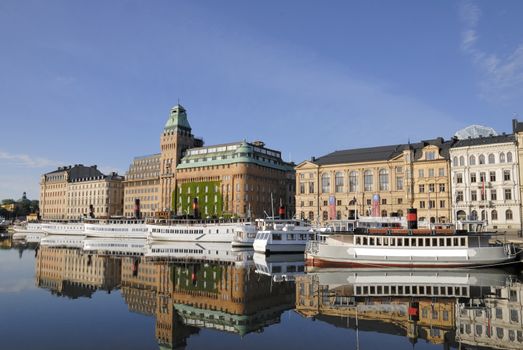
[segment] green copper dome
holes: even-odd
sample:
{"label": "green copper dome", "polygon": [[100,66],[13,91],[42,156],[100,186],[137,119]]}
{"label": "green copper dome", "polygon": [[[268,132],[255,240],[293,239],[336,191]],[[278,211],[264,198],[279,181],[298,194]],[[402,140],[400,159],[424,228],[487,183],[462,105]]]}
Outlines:
{"label": "green copper dome", "polygon": [[191,127],[188,121],[186,111],[182,105],[178,104],[171,109],[169,118],[166,123],[164,129],[165,131],[174,130],[179,128],[191,130]]}

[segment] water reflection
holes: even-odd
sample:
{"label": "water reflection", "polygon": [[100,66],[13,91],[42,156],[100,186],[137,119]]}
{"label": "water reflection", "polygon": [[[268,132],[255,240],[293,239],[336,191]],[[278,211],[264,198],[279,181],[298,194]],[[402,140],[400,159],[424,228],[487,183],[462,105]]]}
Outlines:
{"label": "water reflection", "polygon": [[463,344],[478,346],[511,349],[519,349],[523,346],[521,317],[522,313],[522,284],[512,275],[502,270],[395,270],[363,270],[319,271],[296,277],[296,311],[305,317],[318,319],[336,326],[380,333],[400,335],[408,338],[413,345],[421,338],[433,344],[443,344],[445,348],[458,347]]}
{"label": "water reflection", "polygon": [[156,317],[156,338],[161,347],[176,348],[185,346],[187,338],[205,328],[228,332],[242,336],[279,322],[282,313],[293,308],[295,303],[295,287],[292,281],[274,283],[271,277],[257,272],[252,259],[253,251],[226,252],[215,245],[204,247],[210,249],[204,257],[201,253],[203,245],[196,251],[186,252],[184,261],[178,252],[165,252],[163,256],[155,255],[151,257],[135,255],[129,245],[113,242],[109,253],[106,247],[97,246],[98,242],[91,242],[89,250],[53,245],[42,245],[38,251],[36,262],[36,286],[49,290],[53,295],[71,298],[91,297],[96,290],[109,291],[119,288],[130,312]]}
{"label": "water reflection", "polygon": [[[142,240],[86,239],[55,236],[41,239],[40,244],[18,241],[2,242],[2,249],[18,249],[20,256],[35,257],[34,278],[36,287],[62,299],[75,299],[78,306],[99,291],[106,293],[119,292],[111,296],[125,303],[120,304],[134,314],[154,318],[156,343],[162,348],[184,348],[195,335],[208,346],[213,347],[212,339],[205,330],[215,330],[239,339],[251,333],[261,332],[269,326],[278,324],[287,331],[295,327],[288,322],[280,325],[284,311],[295,309],[294,325],[306,322],[319,331],[316,342],[309,347],[319,347],[332,336],[342,338],[342,344],[353,342],[359,347],[360,339],[369,334],[383,344],[393,337],[410,341],[416,347],[423,342],[423,347],[519,349],[523,347],[523,285],[514,272],[503,270],[376,270],[369,269],[321,270],[305,272],[303,255],[259,255],[250,250],[231,250],[229,245],[209,243],[159,243]],[[323,321],[323,328],[309,320]],[[341,327],[350,331],[336,334]],[[293,345],[293,334],[286,345]]]}

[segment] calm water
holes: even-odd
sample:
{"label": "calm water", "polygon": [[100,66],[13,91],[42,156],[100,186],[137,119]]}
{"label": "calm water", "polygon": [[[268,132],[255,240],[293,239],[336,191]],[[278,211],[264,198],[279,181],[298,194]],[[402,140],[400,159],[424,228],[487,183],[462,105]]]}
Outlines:
{"label": "calm water", "polygon": [[263,258],[248,251],[224,254],[218,250],[205,252],[205,259],[194,260],[197,250],[183,252],[185,259],[175,254],[168,259],[123,256],[119,254],[95,254],[75,248],[39,247],[34,244],[0,241],[0,333],[3,349],[184,349],[278,349],[282,348],[373,349],[384,347],[391,349],[492,348],[523,349],[523,284],[519,282],[519,271],[494,270],[406,271],[338,270],[303,273],[303,259],[299,256]]}

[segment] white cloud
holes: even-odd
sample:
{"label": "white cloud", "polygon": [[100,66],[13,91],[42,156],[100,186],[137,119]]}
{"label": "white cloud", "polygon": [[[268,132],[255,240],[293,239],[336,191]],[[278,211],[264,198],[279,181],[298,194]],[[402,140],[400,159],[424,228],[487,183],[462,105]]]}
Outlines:
{"label": "white cloud", "polygon": [[472,58],[473,62],[481,71],[483,75],[483,79],[481,83],[482,97],[488,100],[506,100],[520,95],[523,90],[523,42],[519,44],[512,53],[503,57],[495,53],[489,53],[484,51],[478,47],[479,36],[477,28],[481,17],[481,11],[477,5],[470,1],[464,1],[460,3],[460,17],[463,24],[463,29],[461,35],[461,47],[464,52]]}
{"label": "white cloud", "polygon": [[40,157],[36,157],[24,154],[14,154],[4,151],[0,150],[0,160],[4,160],[14,164],[31,168],[41,168],[48,167],[52,166],[52,167],[60,165],[62,163],[55,161]]}

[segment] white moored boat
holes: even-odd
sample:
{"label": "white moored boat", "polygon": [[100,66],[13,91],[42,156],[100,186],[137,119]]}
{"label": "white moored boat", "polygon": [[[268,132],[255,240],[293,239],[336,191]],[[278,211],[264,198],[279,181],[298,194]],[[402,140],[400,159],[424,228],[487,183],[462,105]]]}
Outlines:
{"label": "white moored boat", "polygon": [[17,233],[37,233],[42,232],[43,234],[43,223],[30,223],[32,222],[24,224],[13,226],[13,230]]}
{"label": "white moored boat", "polygon": [[42,223],[42,229],[45,233],[55,235],[74,235],[83,236],[85,235],[84,230],[84,223],[82,222],[58,223],[60,222],[51,222],[49,223]]}
{"label": "white moored boat", "polygon": [[468,232],[464,230],[457,230],[450,225],[438,225],[440,226],[426,229],[380,228],[357,229],[353,232],[337,233],[332,233],[328,236],[318,235],[318,239],[308,243],[306,251],[306,262],[308,266],[325,267],[450,267],[492,266],[509,262],[515,259],[516,255],[515,247],[510,244],[504,244],[499,241],[494,244],[488,243],[495,233],[483,232]]}
{"label": "white moored boat", "polygon": [[143,220],[129,219],[108,219],[106,220],[96,220],[86,221],[84,225],[85,235],[89,237],[123,238],[140,238],[145,239],[147,235],[147,226]]}
{"label": "white moored boat", "polygon": [[258,219],[262,224],[262,229],[258,230],[253,246],[255,251],[261,253],[280,253],[303,252],[308,241],[315,236],[315,232],[310,224],[302,220],[267,219]]}
{"label": "white moored boat", "polygon": [[252,237],[256,229],[254,225],[248,221],[225,221],[179,220],[160,220],[147,225],[148,231],[148,238],[152,240],[177,241],[194,242],[215,242],[234,243],[235,246],[247,246],[253,242]]}
{"label": "white moored boat", "polygon": [[274,282],[291,281],[295,280],[296,276],[304,274],[305,267],[303,254],[281,254],[268,256],[262,253],[254,253],[253,260],[256,268],[255,272],[258,274],[270,276]]}

